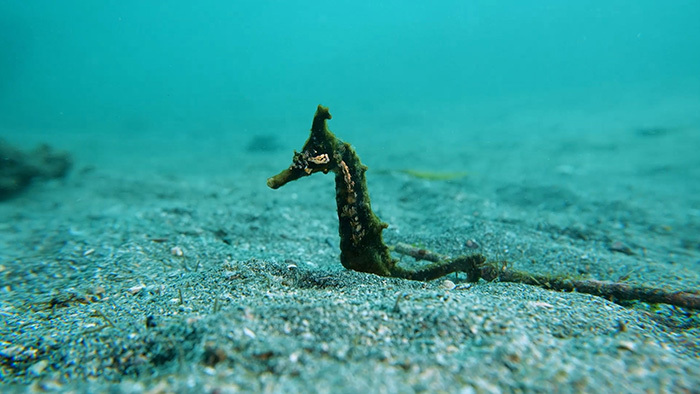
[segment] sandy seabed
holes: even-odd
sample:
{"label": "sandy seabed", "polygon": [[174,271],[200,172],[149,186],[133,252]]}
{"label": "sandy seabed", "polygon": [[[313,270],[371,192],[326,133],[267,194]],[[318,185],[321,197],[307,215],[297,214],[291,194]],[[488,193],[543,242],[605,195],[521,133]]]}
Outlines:
{"label": "sandy seabed", "polygon": [[[584,294],[555,292],[524,285],[501,283],[463,283],[464,276],[453,275],[426,284],[347,271],[340,265],[333,179],[319,175],[270,191],[264,180],[288,165],[293,147],[299,149],[307,136],[301,124],[294,142],[271,143],[261,150],[242,143],[230,149],[230,156],[198,154],[188,141],[172,142],[170,170],[133,170],[148,161],[116,151],[125,165],[116,169],[78,158],[76,168],[66,180],[35,184],[25,193],[0,204],[0,371],[4,391],[46,390],[84,392],[466,392],[694,392],[700,384],[700,318],[696,312],[663,305],[623,304]],[[670,290],[700,290],[700,122],[680,125],[616,125],[613,133],[579,135],[569,132],[550,139],[470,138],[468,144],[447,133],[430,155],[422,155],[430,136],[416,135],[412,145],[397,146],[378,133],[354,146],[367,166],[373,209],[390,226],[383,235],[388,244],[406,242],[449,255],[479,252],[492,259],[506,259],[518,270],[655,285]],[[179,170],[211,159],[218,156],[220,172],[197,176]],[[445,180],[431,180],[406,170],[464,172],[468,175]],[[340,138],[355,142],[340,129],[330,126]],[[67,139],[61,148],[81,147]],[[404,257],[401,264],[421,264]]]}

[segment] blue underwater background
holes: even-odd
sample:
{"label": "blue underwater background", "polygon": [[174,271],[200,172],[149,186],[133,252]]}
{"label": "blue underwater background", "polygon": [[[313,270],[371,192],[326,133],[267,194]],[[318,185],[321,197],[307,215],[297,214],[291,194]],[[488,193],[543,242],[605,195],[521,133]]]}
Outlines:
{"label": "blue underwater background", "polygon": [[[162,170],[198,174],[226,173],[237,154],[254,135],[273,136],[282,150],[269,158],[276,168],[289,160],[287,149],[300,149],[317,103],[328,105],[335,117],[330,127],[375,162],[374,151],[440,152],[444,147],[501,145],[512,153],[520,146],[535,146],[529,156],[541,154],[535,147],[544,141],[565,138],[575,145],[578,138],[624,140],[633,130],[687,130],[700,126],[700,3],[696,1],[437,1],[341,1],[326,3],[294,1],[31,1],[7,0],[0,3],[0,133],[14,144],[27,147],[43,140],[72,151],[80,161],[118,170]],[[669,146],[673,157],[694,155],[696,140]],[[478,164],[441,162],[449,171]]]}

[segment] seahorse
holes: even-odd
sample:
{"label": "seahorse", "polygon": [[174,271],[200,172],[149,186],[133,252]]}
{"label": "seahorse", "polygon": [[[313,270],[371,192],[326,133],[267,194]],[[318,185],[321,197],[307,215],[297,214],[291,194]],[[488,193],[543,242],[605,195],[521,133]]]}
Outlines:
{"label": "seahorse", "polygon": [[352,270],[386,276],[418,280],[429,280],[457,271],[483,263],[483,257],[479,256],[468,262],[463,258],[447,261],[436,262],[428,266],[413,271],[397,266],[398,260],[392,258],[389,247],[383,242],[382,231],[389,226],[380,220],[372,210],[365,175],[368,168],[364,165],[351,145],[339,139],[329,130],[327,123],[332,117],[327,107],[319,105],[314,116],[310,135],[300,152],[295,152],[290,166],[278,174],[267,179],[267,184],[270,188],[277,189],[289,182],[320,172],[326,173],[333,172],[335,176],[336,199],[338,216],[341,254],[340,258],[343,266]]}

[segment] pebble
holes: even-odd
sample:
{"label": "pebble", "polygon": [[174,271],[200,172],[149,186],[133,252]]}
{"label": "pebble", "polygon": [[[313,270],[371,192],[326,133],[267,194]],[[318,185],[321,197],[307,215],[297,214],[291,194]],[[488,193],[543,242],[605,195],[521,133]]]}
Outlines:
{"label": "pebble", "polygon": [[254,339],[256,338],[256,334],[253,331],[246,327],[244,327],[243,330],[243,334],[252,339]]}
{"label": "pebble", "polygon": [[628,255],[633,255],[635,254],[630,247],[622,242],[618,241],[617,241],[610,245],[610,250],[615,252],[619,252]]}
{"label": "pebble", "polygon": [[54,380],[46,380],[41,382],[40,382],[38,386],[43,392],[58,392],[63,389],[63,385],[58,381]]}
{"label": "pebble", "polygon": [[443,288],[447,290],[451,290],[455,288],[456,287],[455,283],[450,280],[444,280],[441,285]]}
{"label": "pebble", "polygon": [[476,249],[480,248],[480,244],[474,240],[472,239],[470,239],[465,242],[465,246],[470,249]]}
{"label": "pebble", "polygon": [[618,347],[619,349],[628,351],[633,352],[635,351],[636,347],[635,343],[634,343],[630,341],[621,341],[618,343]]}
{"label": "pebble", "polygon": [[179,246],[174,246],[176,247],[171,248],[171,254],[174,256],[178,257],[182,257],[184,256],[184,252],[183,251]]}
{"label": "pebble", "polygon": [[30,375],[37,376],[41,375],[41,373],[45,370],[48,365],[48,361],[46,360],[41,360],[29,367],[27,371]]}
{"label": "pebble", "polygon": [[130,294],[134,295],[142,291],[146,286],[142,284],[131,287],[127,290]]}
{"label": "pebble", "polygon": [[96,285],[98,286],[94,286],[88,289],[88,293],[98,297],[102,297],[105,293],[106,291],[104,287],[102,286]]}

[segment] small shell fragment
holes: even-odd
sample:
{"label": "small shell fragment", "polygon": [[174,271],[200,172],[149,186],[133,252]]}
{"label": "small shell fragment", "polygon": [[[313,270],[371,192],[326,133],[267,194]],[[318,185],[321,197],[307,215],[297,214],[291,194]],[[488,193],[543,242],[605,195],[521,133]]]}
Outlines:
{"label": "small shell fragment", "polygon": [[554,305],[551,304],[546,302],[539,301],[535,301],[530,303],[532,306],[540,308],[554,308]]}
{"label": "small shell fragment", "polygon": [[444,280],[441,285],[444,289],[449,290],[451,290],[455,288],[456,287],[455,283],[450,280]]}
{"label": "small shell fragment", "polygon": [[246,327],[243,328],[243,333],[247,336],[252,339],[254,339],[256,338],[256,334],[253,331]]}
{"label": "small shell fragment", "polygon": [[46,360],[42,360],[37,362],[28,368],[28,371],[30,375],[37,376],[41,375],[41,373],[45,370],[48,365],[48,361]]}
{"label": "small shell fragment", "polygon": [[624,340],[619,342],[617,347],[622,350],[631,351],[629,352],[634,352],[636,348],[635,342],[627,341]]}
{"label": "small shell fragment", "polygon": [[479,243],[476,240],[470,239],[465,242],[465,246],[470,249],[476,249],[480,248],[480,247]]}
{"label": "small shell fragment", "polygon": [[176,247],[171,248],[171,253],[173,256],[180,257],[184,256],[184,252],[183,251],[179,246],[174,246]]}
{"label": "small shell fragment", "polygon": [[134,295],[142,291],[146,286],[142,284],[131,287],[127,290],[130,294]]}
{"label": "small shell fragment", "polygon": [[609,248],[611,251],[616,252],[622,253],[628,255],[634,255],[636,254],[629,246],[624,243],[620,241],[616,241],[611,244]]}

